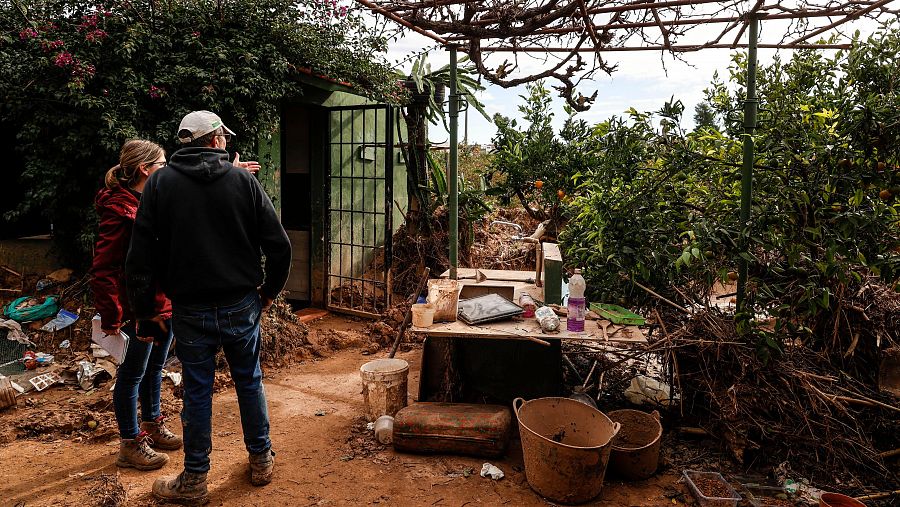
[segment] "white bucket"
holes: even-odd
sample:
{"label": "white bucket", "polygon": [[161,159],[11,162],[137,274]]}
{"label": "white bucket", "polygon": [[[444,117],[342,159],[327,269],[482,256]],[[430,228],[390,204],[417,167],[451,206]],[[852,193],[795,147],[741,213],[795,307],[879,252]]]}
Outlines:
{"label": "white bucket", "polygon": [[408,388],[408,376],[409,366],[407,362],[401,359],[377,359],[363,365],[360,369],[363,387],[362,392],[364,399],[367,422],[372,422],[384,415],[394,416],[401,409],[407,406]]}
{"label": "white bucket", "polygon": [[432,326],[435,313],[434,305],[426,303],[427,304],[414,304],[412,307],[412,323],[414,327],[423,328],[427,328]]}

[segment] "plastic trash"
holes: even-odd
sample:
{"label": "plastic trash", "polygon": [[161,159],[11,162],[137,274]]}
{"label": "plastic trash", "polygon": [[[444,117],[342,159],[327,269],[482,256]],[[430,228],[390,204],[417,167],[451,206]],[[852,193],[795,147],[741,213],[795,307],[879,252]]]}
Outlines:
{"label": "plastic trash", "polygon": [[42,302],[35,298],[26,296],[27,297],[21,297],[11,302],[4,310],[5,315],[14,321],[22,323],[40,320],[55,315],[58,310],[58,302],[56,296],[48,296]]}
{"label": "plastic trash", "polygon": [[20,324],[13,319],[5,320],[0,319],[0,328],[5,328],[9,330],[7,337],[8,340],[16,341],[21,344],[35,346],[28,338],[27,335],[23,332]]}
{"label": "plastic trash", "polygon": [[76,314],[63,309],[58,312],[56,317],[42,326],[41,330],[49,332],[54,332],[66,328],[78,320],[80,317]]}
{"label": "plastic trash", "polygon": [[534,300],[530,295],[526,293],[522,293],[519,300],[519,304],[523,309],[524,311],[522,315],[523,318],[531,318],[535,316],[536,304]]}
{"label": "plastic trash", "polygon": [[554,333],[559,331],[560,326],[560,322],[559,318],[552,309],[546,306],[544,306],[536,310],[535,316],[539,323],[543,332],[546,333]]}
{"label": "plastic trash", "polygon": [[45,374],[39,375],[32,378],[29,381],[34,388],[39,392],[43,391],[54,384],[59,381],[59,377],[53,373],[47,373]]}
{"label": "plastic trash", "polygon": [[570,295],[567,301],[567,331],[579,333],[584,331],[585,318],[586,314],[586,302],[585,298],[586,284],[580,269],[575,269],[574,274],[569,280]]}
{"label": "plastic trash", "polygon": [[665,383],[643,375],[638,375],[632,379],[630,384],[624,393],[627,400],[636,405],[646,404],[649,405],[660,405],[667,406],[679,398],[677,395],[673,398],[671,396],[671,387]]}
{"label": "plastic trash", "polygon": [[67,349],[69,348],[71,344],[70,340],[66,339],[67,340],[63,340],[59,345],[59,348],[62,349]]}
{"label": "plastic trash", "polygon": [[80,361],[78,364],[78,369],[76,375],[77,380],[81,388],[85,390],[89,390],[95,387],[104,380],[111,378],[111,375],[104,369],[88,361]]}
{"label": "plastic trash", "polygon": [[381,443],[385,445],[391,444],[393,440],[393,435],[394,417],[387,415],[382,415],[375,422],[374,428],[376,439]]}
{"label": "plastic trash", "polygon": [[481,477],[489,477],[493,480],[499,480],[503,478],[504,474],[502,470],[495,466],[489,463],[484,463],[482,469],[480,473]]}

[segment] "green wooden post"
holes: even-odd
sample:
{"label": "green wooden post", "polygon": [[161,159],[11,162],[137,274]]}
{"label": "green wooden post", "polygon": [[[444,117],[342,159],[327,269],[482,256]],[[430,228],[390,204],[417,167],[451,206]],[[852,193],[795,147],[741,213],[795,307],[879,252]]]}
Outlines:
{"label": "green wooden post", "polygon": [[[759,26],[759,19],[753,15],[749,20],[749,49],[747,75],[746,97],[744,103],[744,123],[743,156],[741,187],[740,224],[741,228],[740,249],[742,254],[749,252],[750,244],[749,237],[752,201],[752,184],[755,149],[753,136],[757,125],[758,100],[756,90],[757,60],[757,50]],[[739,313],[745,311],[746,297],[746,289],[748,274],[748,262],[742,256],[739,260],[737,305]]]}
{"label": "green wooden post", "polygon": [[450,120],[449,131],[450,157],[448,170],[449,188],[449,235],[450,243],[449,247],[450,279],[457,279],[459,238],[458,233],[458,147],[457,137],[458,131],[458,107],[457,84],[457,50],[456,46],[450,46],[449,116]]}

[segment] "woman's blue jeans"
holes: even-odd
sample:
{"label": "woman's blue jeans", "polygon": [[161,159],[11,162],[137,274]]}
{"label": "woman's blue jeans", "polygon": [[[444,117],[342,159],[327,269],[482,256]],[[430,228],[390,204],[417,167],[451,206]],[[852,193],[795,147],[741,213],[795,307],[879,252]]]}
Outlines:
{"label": "woman's blue jeans", "polygon": [[216,365],[216,355],[219,349],[223,349],[236,390],[246,448],[252,455],[270,450],[268,410],[262,380],[262,371],[259,364],[261,302],[257,292],[253,291],[235,303],[223,306],[173,304],[173,327],[177,335],[176,354],[182,364],[184,394],[182,416],[185,458],[184,467],[188,473],[206,473],[210,467],[212,399]]}
{"label": "woman's blue jeans", "polygon": [[171,327],[171,321],[167,320],[166,325],[169,330],[167,333],[152,326],[155,343],[146,343],[137,339],[134,324],[129,324],[122,329],[130,338],[125,356],[118,368],[113,395],[113,404],[121,439],[133,439],[140,433],[137,408],[137,403],[140,399],[141,421],[155,421],[160,415],[161,371],[171,344],[173,335]]}

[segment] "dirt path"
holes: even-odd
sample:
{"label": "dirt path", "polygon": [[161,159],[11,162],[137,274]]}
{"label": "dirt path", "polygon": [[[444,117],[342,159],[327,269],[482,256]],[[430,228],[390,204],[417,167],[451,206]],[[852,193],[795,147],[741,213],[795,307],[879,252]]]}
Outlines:
{"label": "dirt path", "polygon": [[[359,366],[368,359],[357,349],[341,351],[326,359],[268,372],[266,386],[270,407],[273,446],[277,453],[276,480],[265,489],[249,486],[236,399],[232,388],[216,394],[214,405],[213,450],[210,476],[211,505],[243,506],[324,505],[420,505],[424,506],[503,505],[548,505],[527,486],[517,440],[506,458],[494,461],[508,476],[497,482],[477,476],[484,459],[449,456],[420,456],[394,453],[392,449],[379,446],[369,434],[362,430]],[[118,442],[84,443],[70,440],[42,441],[19,439],[0,448],[0,505],[19,506],[57,505],[82,507],[96,504],[89,494],[99,473],[116,473],[114,462]],[[671,472],[639,484],[624,484],[610,479],[596,505],[623,506],[651,506],[674,505],[667,496],[682,489]],[[118,475],[128,494],[128,506],[156,505],[148,492],[152,482],[160,473],[123,470]],[[410,392],[417,393],[420,349],[398,355],[411,363]],[[181,454],[175,451],[161,474],[175,474],[181,469]],[[180,432],[177,416],[173,429]]]}

